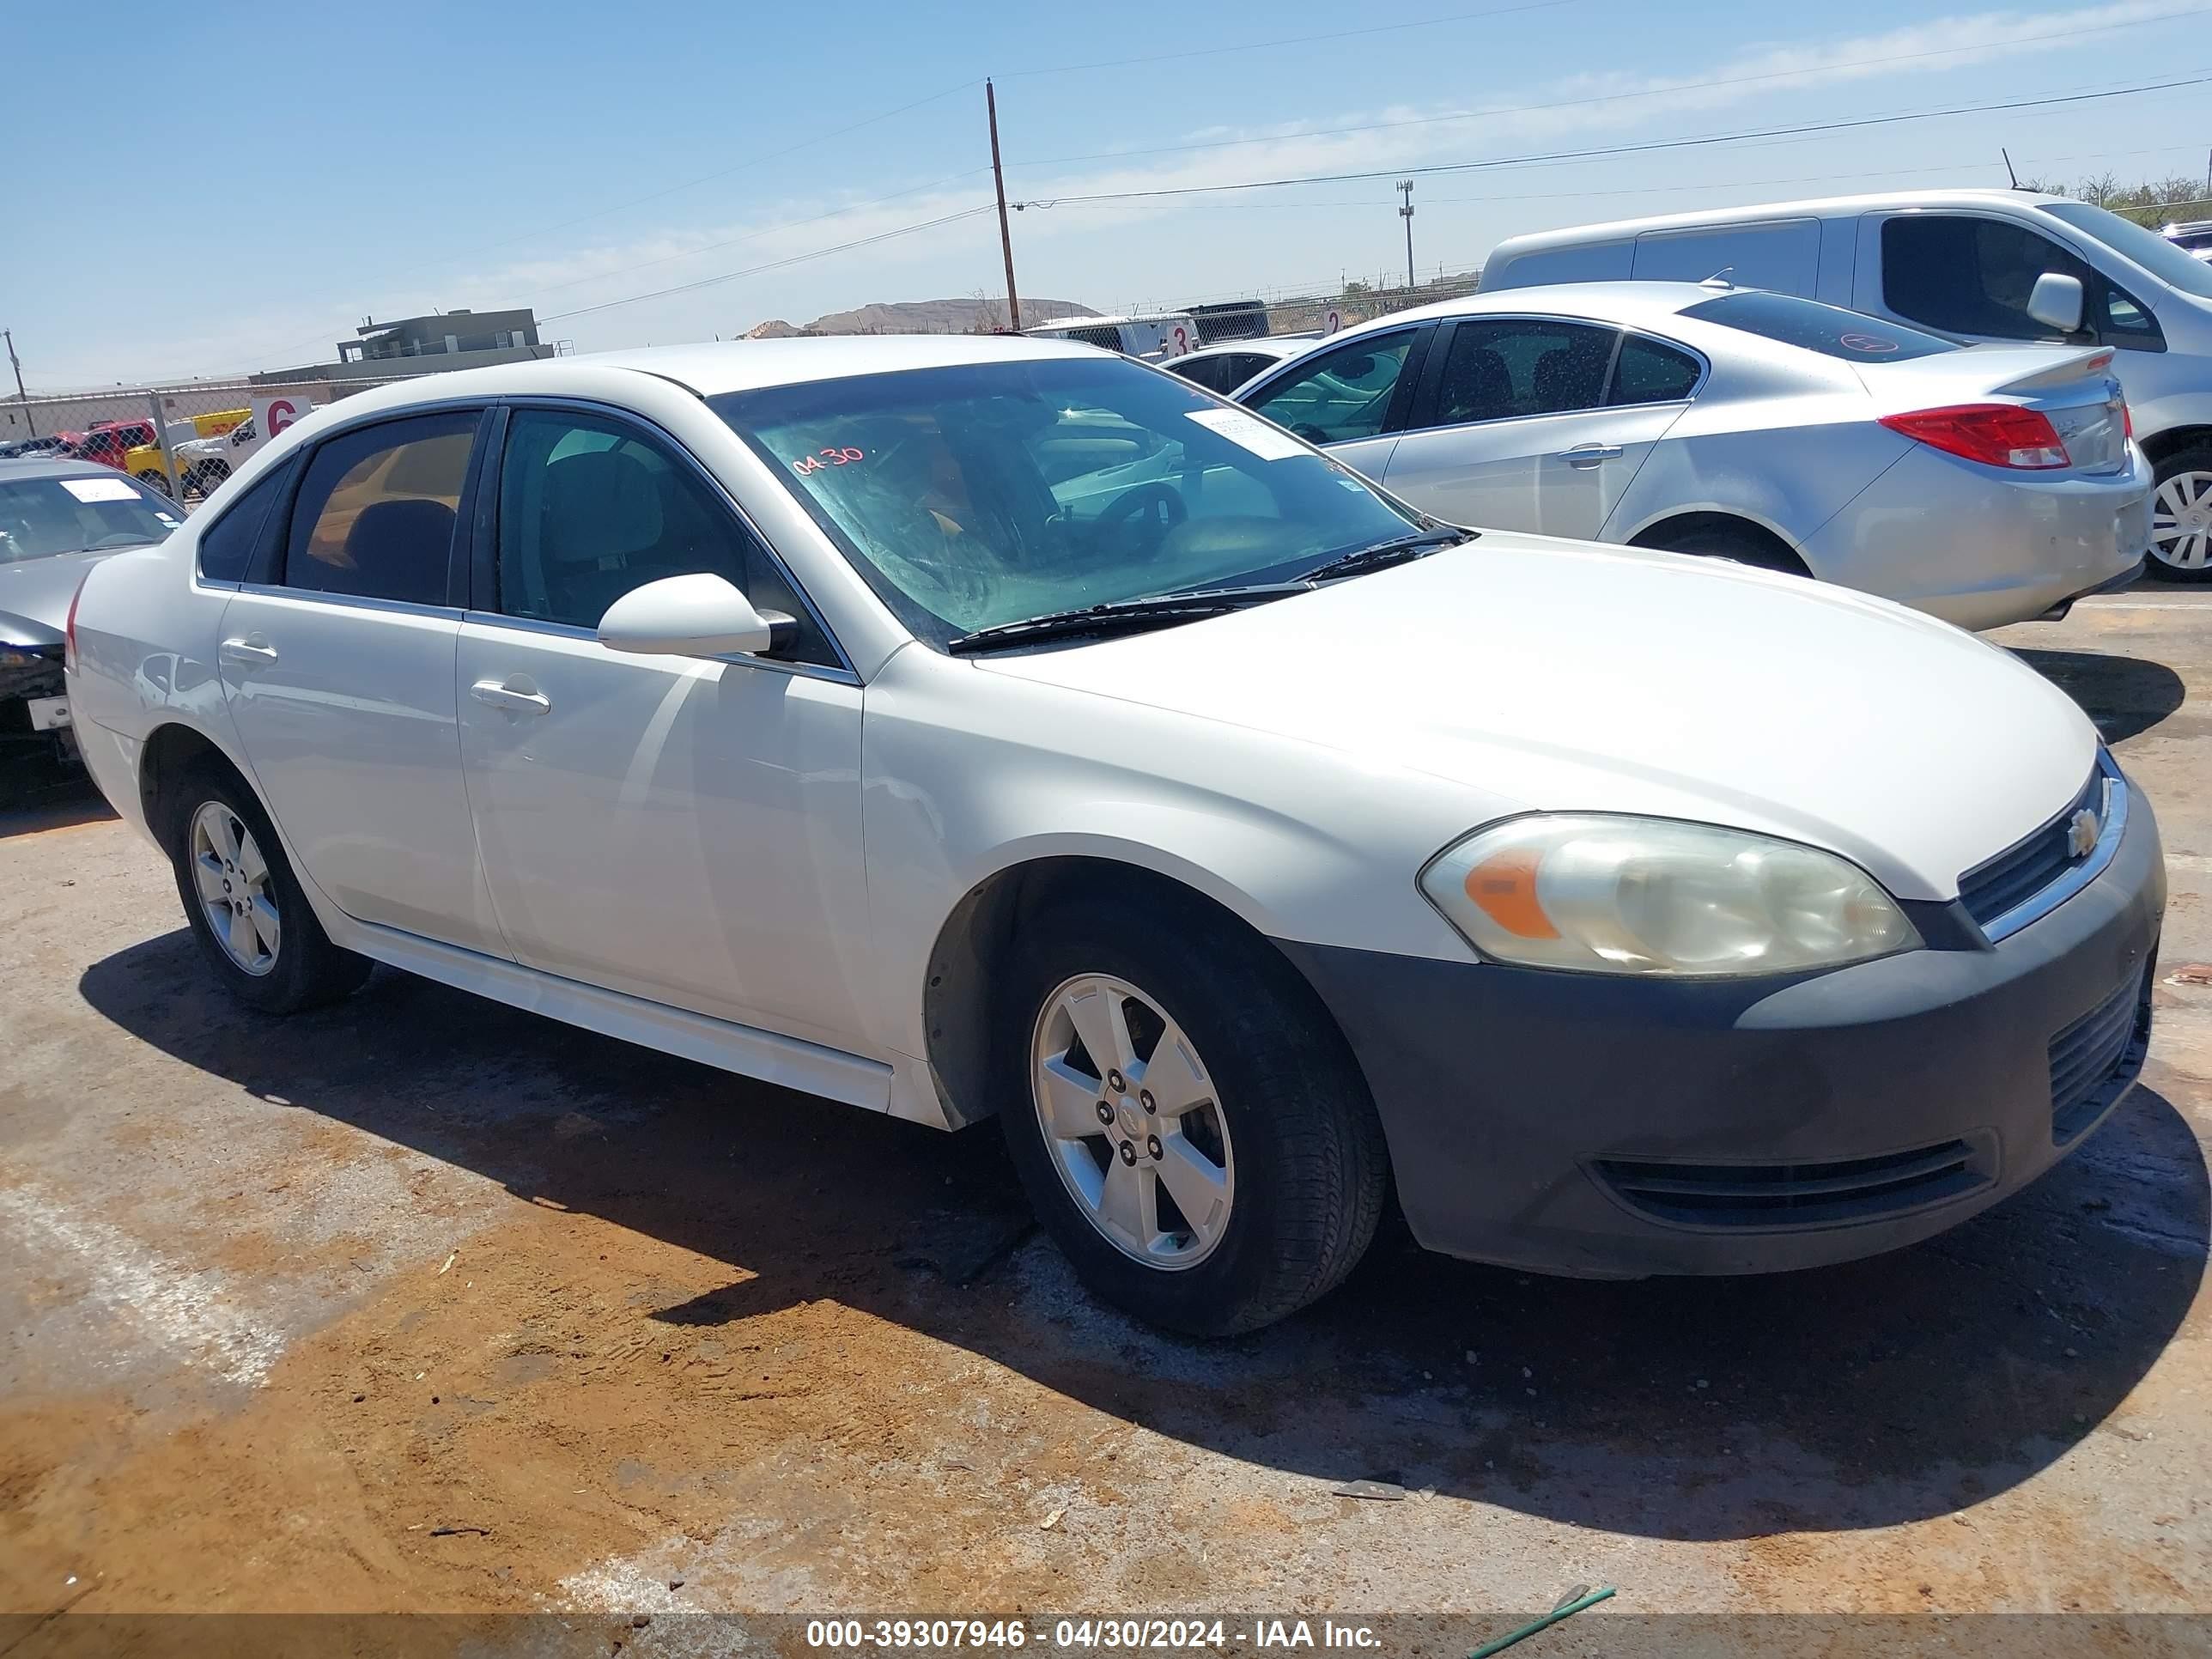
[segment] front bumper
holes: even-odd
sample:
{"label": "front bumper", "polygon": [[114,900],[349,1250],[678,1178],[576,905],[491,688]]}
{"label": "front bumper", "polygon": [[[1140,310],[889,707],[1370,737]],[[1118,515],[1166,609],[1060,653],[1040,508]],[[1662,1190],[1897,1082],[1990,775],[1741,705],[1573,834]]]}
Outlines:
{"label": "front bumper", "polygon": [[1389,1141],[1401,1203],[1419,1242],[1442,1253],[1554,1273],[1601,1277],[1767,1272],[1843,1261],[1905,1245],[1954,1226],[2034,1180],[2099,1125],[2135,1080],[2148,1039],[2150,987],[2166,893],[2162,850],[2148,804],[2136,793],[2120,846],[2105,872],[2054,911],[1991,947],[1926,949],[1790,981],[1659,981],[1446,962],[1283,942],[1336,1016],[1364,1071]]}

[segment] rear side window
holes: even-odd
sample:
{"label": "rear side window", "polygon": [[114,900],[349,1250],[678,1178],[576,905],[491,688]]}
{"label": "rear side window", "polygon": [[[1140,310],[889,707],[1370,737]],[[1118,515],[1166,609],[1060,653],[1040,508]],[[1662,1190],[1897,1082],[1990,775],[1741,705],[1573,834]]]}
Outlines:
{"label": "rear side window", "polygon": [[1689,353],[1652,339],[1632,334],[1625,338],[1617,357],[1607,404],[1616,406],[1682,401],[1690,398],[1702,374],[1702,364]]}
{"label": "rear side window", "polygon": [[447,603],[450,561],[469,457],[479,416],[468,411],[433,415],[384,423],[334,438],[317,449],[304,477],[291,520],[283,577],[286,586],[435,605]]}
{"label": "rear side window", "polygon": [[1767,292],[1735,292],[1686,307],[1679,314],[1855,363],[1904,361],[1960,349],[1953,342],[1893,322],[1814,301]]}
{"label": "rear side window", "polygon": [[1435,423],[1443,425],[1571,412],[1603,404],[1607,373],[1617,333],[1613,329],[1552,320],[1510,319],[1462,322],[1454,331],[1437,389]]}
{"label": "rear side window", "polygon": [[201,533],[198,544],[200,579],[210,584],[234,585],[243,580],[270,510],[291,468],[280,464],[222,510],[216,521]]}

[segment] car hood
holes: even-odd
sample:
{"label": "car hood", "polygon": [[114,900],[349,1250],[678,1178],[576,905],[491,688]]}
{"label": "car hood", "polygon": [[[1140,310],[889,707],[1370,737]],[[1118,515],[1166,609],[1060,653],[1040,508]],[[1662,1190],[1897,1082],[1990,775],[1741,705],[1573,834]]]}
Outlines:
{"label": "car hood", "polygon": [[[0,633],[8,635],[4,642],[41,644],[59,641],[71,601],[89,568],[125,549],[104,549],[0,562]],[[33,629],[44,629],[44,635],[32,635]]]}
{"label": "car hood", "polygon": [[2006,652],[1905,608],[1846,591],[1710,560],[1494,532],[1423,560],[1217,618],[1084,646],[972,659],[981,669],[1305,740],[1463,784],[1471,791],[1469,824],[1523,809],[1625,811],[1718,823],[1826,847],[1855,860],[1903,898],[1954,897],[1959,876],[2048,821],[2080,792],[2095,762],[2097,733],[2071,699]]}

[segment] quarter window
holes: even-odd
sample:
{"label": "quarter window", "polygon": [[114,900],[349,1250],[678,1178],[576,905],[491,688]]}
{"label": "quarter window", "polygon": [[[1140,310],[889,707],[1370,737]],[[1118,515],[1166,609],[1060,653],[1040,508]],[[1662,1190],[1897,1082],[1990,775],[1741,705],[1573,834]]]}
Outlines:
{"label": "quarter window", "polygon": [[799,620],[799,635],[783,659],[836,666],[838,659],[776,562],[690,467],[627,424],[596,416],[524,409],[511,417],[500,475],[497,546],[498,608],[505,614],[596,629],[608,606],[634,588],[665,577],[703,572],[725,576],[759,610],[787,612]]}
{"label": "quarter window", "polygon": [[1529,319],[1462,321],[1455,328],[1437,386],[1436,424],[1445,425],[1574,411],[1601,406],[1616,331],[1578,324]]}
{"label": "quarter window", "polygon": [[199,573],[204,582],[232,586],[244,580],[270,508],[280,493],[282,482],[291,469],[281,463],[229,505],[200,536],[198,543]]}
{"label": "quarter window", "polygon": [[1703,371],[1698,361],[1686,352],[1641,336],[1631,335],[1625,337],[1616,359],[1607,404],[1614,406],[1675,402],[1689,398]]}
{"label": "quarter window", "polygon": [[292,587],[428,605],[447,604],[450,561],[470,452],[480,416],[469,411],[432,415],[383,423],[335,437],[319,447],[309,463],[293,514],[286,553],[284,584]]}
{"label": "quarter window", "polygon": [[1408,330],[1386,336],[1364,337],[1325,352],[1251,400],[1250,407],[1313,443],[1337,443],[1374,436],[1382,430],[1414,332]]}

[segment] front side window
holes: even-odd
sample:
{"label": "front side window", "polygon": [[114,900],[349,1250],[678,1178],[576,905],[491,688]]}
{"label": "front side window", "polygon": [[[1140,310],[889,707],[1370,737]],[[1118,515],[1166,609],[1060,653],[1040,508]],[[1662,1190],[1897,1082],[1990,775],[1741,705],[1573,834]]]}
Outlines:
{"label": "front side window", "polygon": [[2047,238],[2008,222],[1972,216],[1929,214],[1894,216],[1882,225],[1883,286],[1887,303],[1901,316],[1949,333],[2005,339],[2048,340],[2053,331],[2028,315],[2027,307],[2037,278],[2048,271],[2074,276],[2083,284],[2085,328],[2115,344],[2162,344],[2155,323],[2143,307],[2095,270]]}
{"label": "front side window", "polygon": [[437,605],[448,603],[448,572],[469,456],[480,417],[473,410],[430,415],[383,423],[341,434],[321,444],[309,462],[292,514],[283,574],[285,586],[332,593]]}
{"label": "front side window", "polygon": [[1454,330],[1438,385],[1435,424],[1445,425],[1569,412],[1601,406],[1616,333],[1613,329],[1566,322],[1510,319],[1462,321]]}
{"label": "front side window", "polygon": [[780,657],[833,666],[837,656],[775,562],[705,483],[659,445],[625,423],[594,416],[524,409],[510,418],[499,482],[497,549],[498,609],[504,614],[595,629],[610,605],[635,587],[662,578],[703,572],[722,575],[744,592],[757,610],[789,613],[799,622],[798,639]]}
{"label": "front side window", "polygon": [[2178,242],[2102,208],[2086,203],[2043,204],[2039,209],[2080,233],[2089,235],[2171,286],[2201,298],[2212,299],[2212,267],[2187,255],[2187,248],[2203,246],[2203,240]]}
{"label": "front side window", "polygon": [[114,549],[159,542],[180,525],[182,514],[166,498],[125,477],[107,474],[77,477],[35,477],[0,481],[0,565],[70,552]]}
{"label": "front side window", "polygon": [[939,645],[981,628],[1084,605],[1294,577],[1339,554],[1408,533],[1418,521],[1347,469],[1188,384],[1127,361],[1089,356],[993,362],[884,374],[727,394],[708,402],[775,471],[911,632]]}
{"label": "front side window", "polygon": [[1382,429],[1414,334],[1411,329],[1392,334],[1364,337],[1321,353],[1252,399],[1249,407],[1315,444],[1340,442],[1375,436]]}

